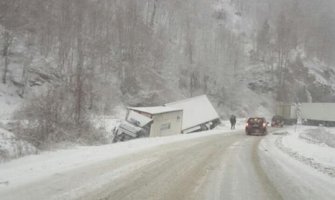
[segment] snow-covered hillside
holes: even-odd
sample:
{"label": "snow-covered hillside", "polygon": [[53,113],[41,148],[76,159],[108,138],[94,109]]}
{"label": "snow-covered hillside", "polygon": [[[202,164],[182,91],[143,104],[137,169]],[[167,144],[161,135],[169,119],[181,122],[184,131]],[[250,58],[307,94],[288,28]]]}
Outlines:
{"label": "snow-covered hillside", "polygon": [[0,112],[0,119],[10,120],[14,117],[20,120],[27,120],[29,131],[13,131],[21,137],[26,134],[36,133],[31,143],[42,138],[43,143],[60,143],[67,139],[72,142],[87,143],[108,137],[108,131],[102,128],[95,134],[90,134],[101,127],[95,123],[102,118],[120,118],[118,108],[129,106],[152,106],[161,105],[188,97],[207,94],[222,118],[226,119],[232,114],[242,117],[255,116],[272,117],[276,101],[294,102],[298,101],[303,102],[334,101],[335,81],[334,63],[331,54],[334,50],[330,36],[333,32],[331,28],[333,14],[330,3],[316,4],[311,0],[305,3],[282,0],[271,2],[264,0],[215,0],[205,1],[179,0],[163,1],[149,0],[144,3],[140,0],[108,1],[92,1],[84,0],[80,2],[55,1],[41,2],[37,0],[26,2],[15,0],[5,0],[0,6],[0,43],[2,54],[0,66],[4,75],[0,84],[0,104],[3,108]]}
{"label": "snow-covered hillside", "polygon": [[[320,61],[317,57],[311,56],[299,45],[291,50],[287,65],[287,74],[283,76],[276,57],[275,47],[269,47],[268,51],[275,51],[270,55],[266,54],[262,57],[255,57],[254,52],[259,54],[257,34],[262,27],[263,19],[267,19],[270,27],[269,46],[275,45],[277,27],[274,15],[278,12],[277,8],[279,3],[273,5],[274,13],[270,16],[266,3],[262,1],[256,2],[243,2],[235,0],[222,0],[206,2],[199,1],[192,8],[185,3],[180,6],[175,15],[171,14],[177,1],[160,3],[149,2],[145,8],[135,3],[139,11],[139,19],[144,27],[133,27],[139,30],[139,38],[135,38],[134,45],[138,42],[147,43],[147,38],[141,35],[145,33],[142,29],[152,32],[152,39],[157,40],[158,46],[144,45],[140,48],[148,48],[148,54],[138,54],[137,67],[133,69],[136,74],[131,75],[125,86],[120,77],[132,71],[120,71],[121,66],[125,64],[118,60],[117,52],[111,52],[111,71],[107,72],[100,63],[88,57],[88,70],[91,70],[89,62],[94,62],[99,71],[93,72],[86,81],[94,83],[85,85],[85,90],[88,94],[102,96],[99,98],[87,97],[91,103],[95,112],[112,112],[114,107],[122,104],[141,105],[156,105],[178,100],[191,95],[207,93],[216,104],[221,116],[226,117],[233,112],[244,116],[255,115],[254,110],[263,110],[267,113],[272,113],[273,104],[278,98],[278,90],[282,89],[289,94],[286,101],[296,101],[298,92],[302,96],[311,95],[315,101],[323,100],[317,91],[321,89],[331,97],[334,91],[335,74],[330,65]],[[53,45],[40,49],[39,44],[32,32],[10,30],[13,40],[10,46],[8,84],[13,88],[8,91],[3,91],[5,96],[17,94],[23,96],[24,101],[36,95],[32,88],[37,87],[37,92],[45,84],[57,85],[71,78],[73,71],[59,66],[72,64],[66,59],[61,63],[57,46]],[[296,77],[301,70],[307,73],[306,77],[298,76],[299,81],[291,81],[290,77]],[[99,51],[98,46],[85,52],[89,57]],[[118,3],[124,10],[119,10],[120,15],[127,10],[126,4]],[[194,22],[192,26],[185,26],[183,20]],[[111,16],[111,26],[113,26],[117,16]],[[302,66],[297,66],[296,59],[302,59]],[[5,22],[0,31],[4,32],[6,28]],[[280,79],[288,83],[283,87]],[[315,78],[315,83],[305,84]],[[65,73],[70,73],[70,77],[66,77]],[[190,42],[192,49],[187,49]],[[253,96],[261,96],[260,100]],[[55,4],[54,10],[59,5]],[[87,49],[92,47],[87,44]],[[251,103],[246,99],[252,99]],[[205,28],[213,33],[208,32]]]}

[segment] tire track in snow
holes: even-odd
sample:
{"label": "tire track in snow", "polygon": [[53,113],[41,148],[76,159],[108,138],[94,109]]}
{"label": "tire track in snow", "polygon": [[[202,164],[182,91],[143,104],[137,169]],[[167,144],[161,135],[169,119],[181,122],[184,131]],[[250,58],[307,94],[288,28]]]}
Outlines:
{"label": "tire track in snow", "polygon": [[265,171],[261,165],[260,158],[260,157],[258,153],[259,147],[259,145],[262,140],[263,139],[259,139],[254,143],[253,147],[252,152],[253,150],[253,154],[252,154],[254,162],[253,163],[257,173],[260,179],[265,183],[264,186],[266,189],[266,191],[270,191],[272,196],[271,198],[274,199],[283,199],[281,195],[275,187],[267,175],[264,171]]}
{"label": "tire track in snow", "polygon": [[279,136],[275,141],[275,146],[279,149],[284,153],[288,155],[294,159],[300,162],[313,168],[318,171],[331,177],[335,178],[335,167],[325,166],[320,163],[319,163],[312,158],[310,158],[300,154],[299,152],[294,151],[291,149],[283,145],[283,138],[286,136]]}

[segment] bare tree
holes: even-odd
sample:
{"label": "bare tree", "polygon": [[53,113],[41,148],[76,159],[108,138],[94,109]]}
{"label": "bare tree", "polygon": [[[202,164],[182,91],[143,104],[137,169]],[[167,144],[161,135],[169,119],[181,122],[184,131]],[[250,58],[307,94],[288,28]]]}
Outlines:
{"label": "bare tree", "polygon": [[77,63],[75,75],[76,79],[75,80],[75,120],[77,125],[80,126],[82,122],[84,107],[84,65],[85,61],[84,50],[83,26],[84,22],[85,4],[86,3],[81,0],[76,0],[77,12],[76,11],[77,18]]}
{"label": "bare tree", "polygon": [[12,45],[13,39],[13,35],[7,30],[5,30],[3,34],[3,40],[4,40],[2,53],[3,53],[4,62],[4,66],[2,78],[2,83],[5,84],[7,83],[7,77],[9,61],[9,54],[10,46]]}

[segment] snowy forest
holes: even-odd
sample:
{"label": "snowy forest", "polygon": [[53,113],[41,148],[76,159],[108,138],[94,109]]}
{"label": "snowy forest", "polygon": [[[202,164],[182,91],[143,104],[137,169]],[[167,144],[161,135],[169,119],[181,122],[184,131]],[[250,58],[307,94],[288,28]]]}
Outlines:
{"label": "snowy forest", "polygon": [[255,112],[271,112],[275,102],[334,102],[335,86],[335,1],[327,0],[191,0],[28,0],[0,0],[0,33],[1,101],[8,97],[20,103],[14,114],[14,119],[26,119],[13,127],[16,133],[36,146],[41,146],[46,141],[56,141],[62,138],[72,139],[81,138],[85,141],[96,141],[98,136],[90,134],[92,128],[90,122],[94,116],[114,115],[116,107],[135,106],[153,106],[206,93],[213,102],[224,119],[233,112],[239,116],[246,116]]}

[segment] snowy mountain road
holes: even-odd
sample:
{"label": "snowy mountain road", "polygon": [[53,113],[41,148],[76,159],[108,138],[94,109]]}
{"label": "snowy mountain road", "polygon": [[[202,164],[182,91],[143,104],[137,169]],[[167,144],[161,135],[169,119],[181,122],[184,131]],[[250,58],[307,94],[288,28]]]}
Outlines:
{"label": "snowy mountain road", "polygon": [[270,199],[282,199],[267,179],[259,165],[257,159],[257,146],[262,137],[247,137],[239,133],[238,135],[228,136],[219,135],[180,143],[179,144],[167,145],[162,148],[156,149],[143,157],[158,158],[155,162],[134,171],[126,176],[114,181],[88,196],[82,197],[84,199],[145,199],[149,200],[166,199],[176,200],[189,199]]}
{"label": "snowy mountain road", "polygon": [[63,173],[55,174],[48,178],[1,193],[1,199],[56,199],[144,199],[148,200],[167,199],[175,200],[184,199],[280,199],[280,195],[274,189],[259,165],[257,155],[257,146],[262,137],[248,137],[242,133],[229,135],[220,134],[167,144],[111,160],[71,170]]}
{"label": "snowy mountain road", "polygon": [[200,141],[189,141],[185,143],[178,144],[179,148],[172,150],[176,147],[171,146],[167,146],[152,155],[160,157],[155,164],[146,167],[124,178],[118,183],[109,185],[96,196],[96,192],[90,199],[175,199],[236,199],[280,199],[280,195],[275,191],[264,175],[257,162],[256,148],[258,143],[261,139],[260,137],[247,137],[243,135],[236,135],[232,136],[216,136],[207,138]]}
{"label": "snowy mountain road", "polygon": [[[242,131],[229,134],[210,134],[206,136],[179,141],[175,141],[123,155],[116,158],[95,162],[68,170],[64,170],[60,173],[55,173],[44,178],[36,180],[17,186],[4,189],[0,187],[0,195],[2,200],[35,199],[47,199],[128,200],[179,200],[192,199],[196,200],[237,199],[253,199],[257,200],[268,199],[274,200],[279,199],[298,199],[302,197],[307,197],[309,189],[304,185],[300,186],[289,178],[294,174],[299,174],[295,171],[281,170],[280,163],[287,163],[268,155],[271,147],[265,147],[261,145],[261,141],[269,137],[262,137],[246,136]],[[322,187],[321,178],[317,183]],[[316,181],[315,177],[311,176],[309,178]],[[267,167],[264,170],[264,162]],[[304,177],[309,176],[303,173]],[[271,175],[273,169],[275,173]]]}

